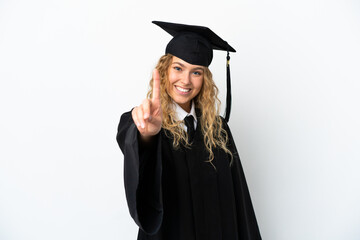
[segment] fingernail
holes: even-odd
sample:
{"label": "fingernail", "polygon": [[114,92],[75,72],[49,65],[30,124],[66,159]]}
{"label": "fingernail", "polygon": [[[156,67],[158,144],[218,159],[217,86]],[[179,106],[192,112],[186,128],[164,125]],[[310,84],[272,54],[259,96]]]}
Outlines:
{"label": "fingernail", "polygon": [[144,123],[141,123],[141,127],[144,128],[145,128],[145,127]]}
{"label": "fingernail", "polygon": [[148,112],[147,114],[146,112],[144,115],[144,118],[148,118],[149,116]]}

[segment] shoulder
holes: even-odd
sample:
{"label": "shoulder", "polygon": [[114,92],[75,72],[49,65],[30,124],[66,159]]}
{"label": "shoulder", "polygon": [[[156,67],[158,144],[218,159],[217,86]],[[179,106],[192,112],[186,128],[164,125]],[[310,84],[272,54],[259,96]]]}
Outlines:
{"label": "shoulder", "polygon": [[127,112],[126,112],[121,115],[120,120],[118,126],[118,130],[119,132],[122,126],[123,128],[126,124],[128,126],[133,123],[133,121],[131,113],[132,110],[131,110]]}
{"label": "shoulder", "polygon": [[227,122],[223,116],[217,115],[219,116],[217,116],[220,120],[221,118],[222,128],[228,132],[230,132],[230,130],[229,126]]}

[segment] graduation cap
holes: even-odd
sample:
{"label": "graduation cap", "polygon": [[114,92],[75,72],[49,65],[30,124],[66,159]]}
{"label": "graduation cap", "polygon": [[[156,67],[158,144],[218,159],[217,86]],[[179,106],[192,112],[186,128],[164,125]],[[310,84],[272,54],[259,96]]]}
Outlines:
{"label": "graduation cap", "polygon": [[229,121],[231,106],[231,91],[230,70],[229,61],[230,59],[229,52],[236,52],[236,50],[207,27],[166,22],[156,21],[151,21],[173,36],[173,38],[168,44],[165,52],[173,55],[191,64],[204,66],[208,67],[212,61],[213,55],[213,49],[227,51],[227,93],[226,102],[225,121]]}

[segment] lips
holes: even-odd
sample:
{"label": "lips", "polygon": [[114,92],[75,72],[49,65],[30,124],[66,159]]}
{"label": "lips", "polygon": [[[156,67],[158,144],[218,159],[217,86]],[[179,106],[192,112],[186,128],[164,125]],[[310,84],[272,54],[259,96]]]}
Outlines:
{"label": "lips", "polygon": [[179,86],[175,86],[176,89],[182,93],[187,93],[191,91],[191,88],[183,88]]}

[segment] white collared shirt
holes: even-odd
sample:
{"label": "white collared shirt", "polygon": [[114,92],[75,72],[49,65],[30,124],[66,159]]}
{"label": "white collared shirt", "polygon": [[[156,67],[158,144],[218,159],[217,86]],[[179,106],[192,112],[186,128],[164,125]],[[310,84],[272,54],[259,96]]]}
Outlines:
{"label": "white collared shirt", "polygon": [[[187,112],[183,109],[176,103],[174,102],[175,109],[174,109],[176,113],[177,120],[184,120],[186,116],[192,115],[194,118],[194,128],[196,131],[197,123],[197,119],[195,111],[195,105],[193,101],[192,100],[192,104],[191,109],[189,113]],[[184,123],[183,127],[186,132],[187,130],[187,128],[185,124]]]}

